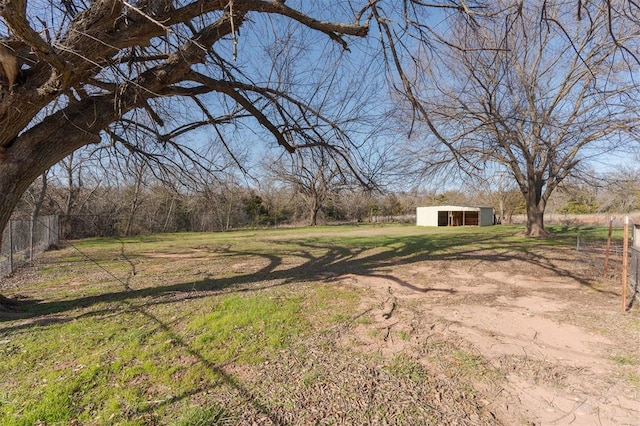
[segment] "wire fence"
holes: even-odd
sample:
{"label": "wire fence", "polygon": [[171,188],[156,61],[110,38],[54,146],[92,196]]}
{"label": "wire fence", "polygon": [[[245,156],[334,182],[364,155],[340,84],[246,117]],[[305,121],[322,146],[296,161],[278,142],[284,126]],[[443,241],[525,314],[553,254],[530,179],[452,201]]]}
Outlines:
{"label": "wire fence", "polygon": [[606,276],[610,273],[621,268],[615,266],[620,265],[623,258],[623,242],[614,240],[587,238],[579,234],[576,241],[577,261],[584,265],[588,265],[594,273],[600,276]]}
{"label": "wire fence", "polygon": [[[0,278],[8,276],[21,266],[32,261],[34,256],[60,244],[60,219],[58,215],[40,216],[34,220],[28,219],[12,219],[5,228],[2,235],[2,244],[0,248]],[[576,246],[577,252],[581,254],[582,262],[587,261],[598,270],[606,274],[606,264],[610,256],[614,262],[624,259],[624,248],[622,243],[617,241],[597,240],[588,239],[578,236]],[[640,303],[640,224],[632,224],[632,240],[628,250],[627,281],[630,299],[635,299]]]}
{"label": "wire fence", "polygon": [[578,234],[576,246],[576,250],[581,253],[589,254],[606,255],[607,251],[612,256],[622,257],[623,253],[623,243],[620,241],[611,241],[608,243],[606,239],[588,239]]}
{"label": "wire fence", "polygon": [[0,278],[6,277],[14,272],[19,267],[33,260],[33,256],[59,244],[59,220],[57,215],[51,215],[38,217],[34,220],[28,219],[14,219],[9,222],[5,228],[2,235],[2,244],[0,248]]}
{"label": "wire fence", "polygon": [[629,271],[628,284],[630,292],[631,297],[635,297],[635,299],[640,303],[640,294],[639,290],[640,278],[640,247],[635,246],[630,248],[629,253]]}
{"label": "wire fence", "polygon": [[[620,270],[618,265],[622,264],[621,270],[622,274],[623,288],[622,296],[624,309],[630,309],[635,301],[640,302],[640,223],[632,223],[627,216],[626,221],[623,241],[600,239],[588,239],[578,235],[576,246],[579,262],[588,263],[597,273],[606,277],[610,271]],[[629,235],[629,225],[631,225],[631,235]],[[613,225],[613,219],[609,225]]]}
{"label": "wire fence", "polygon": [[627,283],[630,293],[630,301],[629,306],[631,306],[634,300],[640,302],[640,227],[640,223],[632,223],[631,234],[631,242],[628,249],[628,267],[627,265],[628,273],[627,277],[628,279]]}

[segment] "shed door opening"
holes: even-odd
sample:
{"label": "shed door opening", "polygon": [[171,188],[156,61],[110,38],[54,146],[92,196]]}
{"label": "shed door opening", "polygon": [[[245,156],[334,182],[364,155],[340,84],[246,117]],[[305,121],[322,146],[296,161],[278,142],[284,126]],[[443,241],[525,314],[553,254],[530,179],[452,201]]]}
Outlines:
{"label": "shed door opening", "polygon": [[465,225],[468,226],[478,226],[480,222],[479,219],[479,212],[473,211],[468,211],[470,212],[465,212]]}
{"label": "shed door opening", "polygon": [[444,211],[438,211],[438,226],[448,226],[448,213],[450,212]]}
{"label": "shed door opening", "polygon": [[475,211],[453,211],[449,213],[449,219],[448,226],[479,226],[479,212]]}

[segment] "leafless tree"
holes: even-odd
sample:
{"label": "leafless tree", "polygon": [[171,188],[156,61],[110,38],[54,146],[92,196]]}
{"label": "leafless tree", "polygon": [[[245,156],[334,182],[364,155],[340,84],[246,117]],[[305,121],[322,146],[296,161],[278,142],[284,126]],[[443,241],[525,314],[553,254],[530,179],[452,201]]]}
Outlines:
{"label": "leafless tree", "polygon": [[[632,164],[627,165],[611,173],[602,176],[603,188],[598,195],[599,206],[601,211],[615,213],[627,213],[640,210],[640,169]],[[637,164],[637,156],[635,161],[631,162]]]}
{"label": "leafless tree", "polygon": [[346,220],[357,222],[362,222],[371,219],[372,214],[371,207],[374,201],[373,197],[374,193],[371,191],[361,187],[350,187],[338,194],[335,201],[338,207],[343,214]]}
{"label": "leafless tree", "polygon": [[61,191],[59,191],[59,196],[53,199],[57,206],[57,211],[65,215],[79,214],[86,211],[85,207],[100,187],[101,183],[93,173],[91,161],[86,152],[74,152],[57,164],[53,173],[53,180]]}
{"label": "leafless tree", "polygon": [[381,24],[391,45],[399,88],[410,106],[409,121],[412,131],[423,125],[423,137],[414,139],[412,155],[423,160],[424,171],[435,173],[454,168],[472,177],[482,177],[506,167],[525,199],[527,216],[526,235],[545,236],[544,213],[549,197],[565,178],[577,175],[589,161],[611,152],[631,142],[638,119],[638,87],[633,78],[638,65],[627,54],[637,51],[639,28],[629,25],[628,17],[619,14],[610,6],[619,2],[525,2],[505,0],[468,13],[453,12],[440,15],[441,26],[447,30],[437,37],[420,21],[411,22],[407,27],[419,41],[418,45],[398,44],[384,20]]}
{"label": "leafless tree", "polygon": [[314,226],[318,224],[318,215],[330,197],[346,185],[346,178],[347,174],[333,158],[328,150],[322,149],[299,151],[291,155],[283,154],[281,159],[274,161],[268,161],[265,167],[271,178],[287,184],[297,193],[303,197],[308,216],[309,225]]}
{"label": "leafless tree", "polygon": [[[339,126],[315,101],[297,97],[293,88],[279,85],[277,72],[254,79],[244,71],[250,60],[268,70],[271,66],[261,54],[249,59],[242,56],[244,38],[262,38],[258,31],[267,27],[263,20],[272,20],[273,29],[284,23],[295,24],[295,31],[320,34],[337,46],[336,52],[325,50],[325,57],[348,48],[347,37],[364,37],[368,31],[367,23],[341,14],[348,23],[326,21],[318,7],[294,8],[281,1],[250,0],[200,1],[145,1],[131,2],[116,0],[45,2],[2,0],[0,4],[0,43],[2,47],[2,94],[0,105],[0,228],[5,224],[21,195],[42,172],[81,147],[110,139],[114,143],[130,144],[127,132],[147,132],[161,144],[181,150],[180,140],[188,131],[207,126],[219,135],[222,144],[230,133],[222,131],[225,124],[237,126],[244,120],[262,127],[289,152],[307,144],[318,127],[339,133]],[[182,99],[183,106],[169,104],[169,99]],[[19,63],[19,75],[14,76],[13,60]],[[361,0],[361,8],[369,3]]]}
{"label": "leafless tree", "polygon": [[242,199],[245,194],[245,188],[242,187],[238,178],[232,175],[228,175],[221,176],[217,176],[205,185],[195,196],[189,209],[192,219],[194,230],[202,230],[210,231],[214,230],[227,231],[235,227],[243,225],[244,215]]}
{"label": "leafless tree", "polygon": [[42,174],[38,180],[31,185],[22,198],[23,203],[27,205],[30,211],[30,238],[29,261],[33,261],[35,238],[36,224],[44,203],[47,191],[48,181],[48,170]]}

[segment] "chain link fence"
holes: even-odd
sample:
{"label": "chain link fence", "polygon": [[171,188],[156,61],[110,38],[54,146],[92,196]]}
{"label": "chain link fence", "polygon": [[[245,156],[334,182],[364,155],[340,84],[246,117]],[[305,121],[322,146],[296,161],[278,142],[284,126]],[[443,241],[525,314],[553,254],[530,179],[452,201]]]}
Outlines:
{"label": "chain link fence", "polygon": [[33,256],[59,244],[59,221],[57,215],[40,216],[34,220],[28,219],[15,219],[10,221],[5,228],[2,235],[2,245],[0,249],[0,278],[5,277],[9,275],[22,265],[33,260]]}

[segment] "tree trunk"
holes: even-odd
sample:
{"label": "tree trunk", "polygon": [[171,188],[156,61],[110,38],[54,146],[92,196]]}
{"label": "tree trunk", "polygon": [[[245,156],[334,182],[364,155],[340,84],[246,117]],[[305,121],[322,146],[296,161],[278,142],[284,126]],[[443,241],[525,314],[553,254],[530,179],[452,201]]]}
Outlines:
{"label": "tree trunk", "polygon": [[320,208],[320,203],[315,196],[312,200],[311,213],[310,222],[310,226],[316,226],[317,224],[317,219]]}
{"label": "tree trunk", "polygon": [[[89,121],[99,129],[108,121],[109,111],[97,103],[91,103],[97,108],[87,108],[89,116],[85,116],[83,111],[68,111],[66,116],[61,113],[54,114],[48,119],[25,132],[11,144],[0,148],[0,230],[4,228],[9,221],[15,207],[32,182],[48,169],[79,148],[90,143],[100,142],[99,134],[87,131],[87,127],[83,122]],[[69,128],[64,125],[70,121],[76,126]],[[0,298],[0,305],[6,305],[5,298]],[[113,109],[113,103],[105,101],[106,105]],[[79,102],[79,107],[88,107]],[[3,239],[0,232],[0,246]],[[100,114],[95,111],[105,112]],[[100,121],[97,117],[105,121]]]}
{"label": "tree trunk", "polygon": [[532,206],[531,209],[528,205],[527,212],[527,219],[525,235],[532,237],[543,237],[548,236],[548,232],[544,228],[544,212],[539,210],[537,206]]}
{"label": "tree trunk", "polygon": [[[21,169],[1,161],[0,155],[0,247],[2,247],[2,232],[9,222],[14,209],[21,197],[34,179],[48,167]],[[0,312],[11,310],[16,303],[0,294]]]}
{"label": "tree trunk", "polygon": [[173,212],[176,199],[174,195],[172,195],[171,200],[167,214],[165,220],[163,227],[163,233],[166,233],[169,228],[169,224],[172,217]]}
{"label": "tree trunk", "polygon": [[32,262],[33,261],[35,238],[35,224],[38,217],[40,213],[41,208],[44,202],[47,190],[47,175],[48,171],[45,171],[41,176],[42,182],[42,186],[37,198],[35,201],[31,214],[30,231],[30,240],[29,257],[29,261]]}
{"label": "tree trunk", "polygon": [[67,185],[67,195],[64,208],[63,215],[70,216],[76,203],[76,197],[79,192],[79,187],[77,187],[75,182],[74,175],[74,155],[72,152],[64,162],[66,171]]}
{"label": "tree trunk", "polygon": [[43,167],[35,168],[28,167],[18,170],[10,164],[5,166],[0,160],[0,246],[2,242],[2,231],[10,219],[13,211],[18,202],[33,180],[41,173],[49,167],[47,165]]}
{"label": "tree trunk", "polygon": [[529,191],[525,194],[527,219],[525,235],[536,238],[546,237],[550,234],[544,229],[544,213],[546,206],[546,199],[542,195],[543,180],[539,179],[529,179]]}

